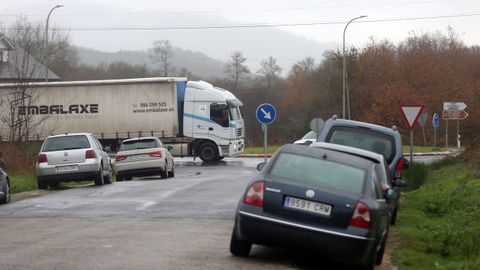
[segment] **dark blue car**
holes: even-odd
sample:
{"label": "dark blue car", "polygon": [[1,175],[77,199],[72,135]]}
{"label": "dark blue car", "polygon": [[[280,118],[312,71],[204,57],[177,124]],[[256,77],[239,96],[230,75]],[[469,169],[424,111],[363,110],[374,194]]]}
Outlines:
{"label": "dark blue car", "polygon": [[367,159],[327,149],[290,145],[284,145],[265,166],[259,165],[261,171],[249,184],[238,206],[230,246],[231,254],[238,256],[249,256],[252,244],[312,249],[323,255],[335,260],[350,262],[364,269],[373,269],[375,264],[381,264],[389,228],[389,211],[387,199],[393,199],[396,194],[391,190],[384,196],[378,181],[374,180],[375,164]]}

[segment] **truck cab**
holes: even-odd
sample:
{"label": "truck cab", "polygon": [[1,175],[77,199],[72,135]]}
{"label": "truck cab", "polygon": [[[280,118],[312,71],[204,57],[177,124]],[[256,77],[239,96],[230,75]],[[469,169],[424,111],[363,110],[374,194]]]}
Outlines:
{"label": "truck cab", "polygon": [[207,162],[219,160],[226,156],[237,156],[243,152],[244,148],[244,122],[240,108],[243,104],[230,92],[226,90],[212,85],[203,81],[188,81],[185,88],[183,112],[183,135],[196,139],[190,143],[190,148],[194,153],[195,156],[199,156],[202,160]]}

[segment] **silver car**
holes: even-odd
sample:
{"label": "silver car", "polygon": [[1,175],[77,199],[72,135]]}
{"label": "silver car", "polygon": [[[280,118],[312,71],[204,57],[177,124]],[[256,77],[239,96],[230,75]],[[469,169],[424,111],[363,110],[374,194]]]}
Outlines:
{"label": "silver car", "polygon": [[69,133],[65,134],[48,136],[42,145],[36,164],[37,183],[39,189],[46,189],[48,186],[57,188],[60,182],[64,182],[88,180],[94,180],[96,186],[112,183],[112,169],[109,156],[103,150],[101,144],[93,134],[87,133]]}
{"label": "silver car", "polygon": [[139,138],[124,140],[121,145],[115,159],[115,168],[117,181],[131,180],[135,176],[146,176],[159,175],[163,178],[174,177],[174,163],[172,155],[159,139],[155,137],[141,137]]}

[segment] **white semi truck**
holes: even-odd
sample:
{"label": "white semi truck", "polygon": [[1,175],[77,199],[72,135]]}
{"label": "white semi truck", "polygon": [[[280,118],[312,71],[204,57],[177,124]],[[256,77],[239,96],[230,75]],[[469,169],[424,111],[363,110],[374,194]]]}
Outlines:
{"label": "white semi truck", "polygon": [[[12,104],[14,89],[20,85],[6,84],[0,85],[0,105],[0,116],[6,119],[12,115],[12,109],[22,119],[27,119],[31,123],[28,134],[29,140],[42,140],[48,135],[61,133],[88,132],[95,134],[104,144],[115,148],[122,139],[146,136],[155,136],[161,138],[166,145],[171,147],[172,154],[181,156],[194,155],[207,162],[219,160],[226,156],[237,156],[244,151],[244,122],[240,110],[242,103],[230,92],[202,81],[189,81],[185,78],[161,77],[153,78],[83,81],[36,83],[30,83],[23,87],[28,87],[30,95],[36,95],[20,105]],[[4,121],[0,121],[0,135],[2,140],[9,140],[9,128]]]}

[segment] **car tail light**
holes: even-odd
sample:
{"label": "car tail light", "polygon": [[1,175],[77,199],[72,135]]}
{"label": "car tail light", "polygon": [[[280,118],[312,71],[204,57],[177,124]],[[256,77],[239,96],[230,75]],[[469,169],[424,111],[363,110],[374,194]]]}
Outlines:
{"label": "car tail light", "polygon": [[85,158],[87,159],[91,159],[96,158],[96,154],[94,150],[92,149],[90,149],[86,151]]}
{"label": "car tail light", "polygon": [[386,191],[387,191],[389,187],[384,185],[382,185],[381,188],[382,193],[386,193]]}
{"label": "car tail light", "polygon": [[356,205],[353,215],[350,221],[350,226],[368,229],[369,227],[370,229],[370,220],[371,222],[369,209],[367,206],[360,202],[359,201]]}
{"label": "car tail light", "polygon": [[403,158],[399,158],[401,159],[397,162],[395,171],[395,175],[394,175],[396,179],[402,178],[402,173],[404,165],[404,160]]}
{"label": "car tail light", "polygon": [[249,188],[246,194],[244,199],[244,203],[247,204],[256,206],[263,207],[264,203],[264,181],[257,181],[252,184]]}
{"label": "car tail light", "polygon": [[156,157],[162,157],[162,152],[160,151],[155,151],[148,154],[151,156]]}
{"label": "car tail light", "polygon": [[38,163],[47,163],[48,161],[46,154],[40,154],[38,158]]}
{"label": "car tail light", "polygon": [[127,155],[116,155],[115,160],[118,161],[125,160],[127,157]]}

